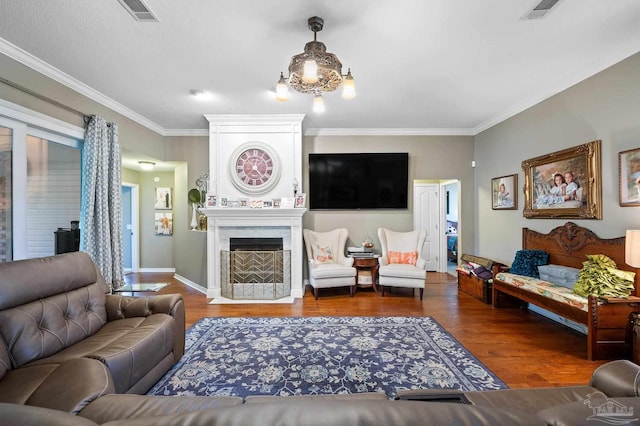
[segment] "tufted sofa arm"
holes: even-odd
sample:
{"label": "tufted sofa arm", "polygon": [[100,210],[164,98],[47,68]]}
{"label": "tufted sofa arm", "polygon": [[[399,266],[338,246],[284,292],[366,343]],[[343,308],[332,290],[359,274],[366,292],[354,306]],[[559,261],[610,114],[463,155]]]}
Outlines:
{"label": "tufted sofa arm", "polygon": [[178,294],[168,294],[143,297],[138,297],[109,294],[106,297],[107,322],[120,319],[138,317],[147,317],[154,314],[166,314],[171,316],[175,319],[177,332],[174,348],[174,360],[178,361],[184,353],[185,337],[185,310],[182,295]]}
{"label": "tufted sofa arm", "polygon": [[640,366],[628,360],[615,360],[602,365],[595,370],[590,381],[590,385],[605,393],[609,397],[613,398],[620,397],[636,397],[640,395]]}

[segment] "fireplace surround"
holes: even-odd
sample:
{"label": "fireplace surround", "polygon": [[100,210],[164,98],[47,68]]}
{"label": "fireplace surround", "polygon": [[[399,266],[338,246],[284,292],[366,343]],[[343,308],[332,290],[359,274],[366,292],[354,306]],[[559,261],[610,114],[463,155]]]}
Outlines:
{"label": "fireplace surround", "polygon": [[[304,290],[302,273],[303,257],[302,234],[302,216],[307,210],[303,208],[281,209],[221,208],[207,208],[200,211],[208,217],[207,244],[208,249],[207,264],[208,285],[207,290],[207,297],[213,299],[211,303],[293,303],[295,299],[303,296]],[[275,299],[271,298],[258,299],[254,297],[255,292],[249,297],[242,299],[237,299],[225,296],[222,291],[224,272],[224,266],[221,262],[222,252],[228,252],[232,248],[230,243],[232,238],[278,238],[282,240],[282,250],[290,252],[289,268],[282,273],[290,275],[291,286],[290,295]]]}
{"label": "fireplace surround", "polygon": [[[212,303],[291,303],[297,298],[302,298],[304,290],[302,277],[303,259],[302,217],[306,208],[264,208],[232,207],[212,206],[200,211],[207,216],[207,297],[213,299]],[[302,181],[302,114],[246,115],[218,115],[206,114],[205,118],[209,121],[209,180],[208,195],[214,195],[220,200],[239,201],[243,199],[261,202],[255,204],[263,206],[262,202],[293,197]],[[230,251],[230,238],[282,238],[282,252],[290,252],[289,267],[283,271],[284,275],[290,274],[291,290],[289,295],[275,300],[255,299],[255,292],[251,294],[251,299],[238,300],[224,297],[221,287],[221,252]],[[253,164],[253,171],[262,170],[255,161],[266,160],[265,171],[272,171],[269,177],[257,175],[242,165]],[[239,173],[243,179],[249,179],[242,185],[238,184]]]}

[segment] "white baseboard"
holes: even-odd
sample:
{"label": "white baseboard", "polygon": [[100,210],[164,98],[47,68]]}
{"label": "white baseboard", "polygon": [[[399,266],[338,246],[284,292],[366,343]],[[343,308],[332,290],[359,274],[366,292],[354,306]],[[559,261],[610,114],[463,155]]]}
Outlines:
{"label": "white baseboard", "polygon": [[184,284],[204,294],[206,294],[208,290],[204,287],[182,276],[178,274],[174,274],[174,278]]}
{"label": "white baseboard", "polygon": [[175,268],[140,268],[139,267],[138,272],[143,273],[150,273],[148,272],[155,273],[175,273]]}

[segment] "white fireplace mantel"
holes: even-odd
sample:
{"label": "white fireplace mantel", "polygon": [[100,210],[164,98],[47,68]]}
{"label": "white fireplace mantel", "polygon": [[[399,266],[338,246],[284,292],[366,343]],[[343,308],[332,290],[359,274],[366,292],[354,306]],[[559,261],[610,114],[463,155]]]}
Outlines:
{"label": "white fireplace mantel", "polygon": [[[303,258],[302,218],[306,210],[305,208],[264,208],[260,209],[244,208],[208,208],[199,210],[208,217],[207,246],[208,250],[207,263],[207,297],[211,298],[220,303],[292,303],[297,298],[302,298],[304,291],[302,272]],[[221,294],[220,257],[220,251],[229,250],[228,243],[229,237],[271,237],[275,235],[283,237],[283,245],[285,249],[291,251],[291,296],[276,300],[264,300],[240,301],[223,298]]]}

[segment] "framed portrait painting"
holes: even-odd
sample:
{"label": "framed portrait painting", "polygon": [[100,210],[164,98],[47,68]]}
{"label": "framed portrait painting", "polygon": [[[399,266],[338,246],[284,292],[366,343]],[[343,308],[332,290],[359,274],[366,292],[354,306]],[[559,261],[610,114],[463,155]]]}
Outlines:
{"label": "framed portrait painting", "polygon": [[524,192],[525,200],[523,216],[529,218],[564,218],[587,219],[602,219],[601,147],[601,140],[595,140],[581,145],[523,161],[522,166],[525,176]]}
{"label": "framed portrait painting", "polygon": [[621,207],[640,206],[640,148],[630,150],[620,152],[618,157],[619,181],[619,202]]}
{"label": "framed portrait painting", "polygon": [[492,197],[492,209],[497,210],[517,210],[517,181],[518,175],[516,174],[504,176],[491,179]]}

